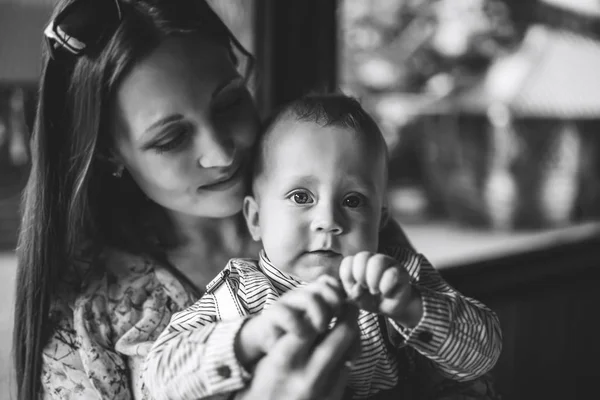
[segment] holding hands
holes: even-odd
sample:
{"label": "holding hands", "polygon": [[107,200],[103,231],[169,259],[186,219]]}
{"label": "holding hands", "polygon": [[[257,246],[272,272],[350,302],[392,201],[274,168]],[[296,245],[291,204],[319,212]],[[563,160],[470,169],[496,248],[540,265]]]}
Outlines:
{"label": "holding hands", "polygon": [[420,294],[411,283],[407,269],[392,257],[364,251],[352,256],[347,256],[342,260],[339,271],[340,280],[325,275],[303,287],[287,292],[274,304],[255,317],[249,318],[240,331],[236,341],[236,355],[244,367],[250,367],[270,351],[284,335],[289,334],[312,341],[326,332],[333,317],[340,315],[343,306],[349,300],[363,310],[382,315],[393,320],[406,328],[414,328],[423,316],[423,308]]}
{"label": "holding hands", "polygon": [[244,325],[239,333],[236,351],[240,362],[245,366],[249,366],[266,354],[273,348],[278,339],[288,333],[303,338],[315,338],[326,331],[333,317],[339,315],[345,300],[345,296],[342,286],[335,278],[328,276],[321,276],[315,281],[310,283],[303,287],[287,292],[274,304],[258,315],[249,319]]}
{"label": "holding hands", "polygon": [[[247,320],[240,331],[236,343],[236,353],[243,366],[255,368],[256,376],[271,376],[267,380],[253,379],[248,388],[238,393],[236,399],[252,400],[265,398],[265,393],[271,394],[270,399],[288,398],[301,399],[340,399],[343,395],[349,376],[349,370],[345,365],[360,354],[357,306],[364,310],[383,315],[408,328],[416,326],[423,315],[421,295],[411,284],[408,271],[399,261],[385,255],[365,252],[343,258],[339,271],[339,280],[329,276],[323,276],[303,287],[287,292],[274,304],[258,315]],[[339,317],[336,325],[328,332],[332,317]]]}
{"label": "holding hands", "polygon": [[339,273],[342,284],[347,294],[348,298],[364,310],[383,315],[395,321],[406,328],[411,328],[417,325],[421,318],[423,313],[421,295],[410,283],[410,276],[406,268],[393,258],[385,255],[364,251],[352,256],[347,256],[342,260]]}
{"label": "holding hands", "polygon": [[249,382],[249,386],[236,395],[235,400],[339,400],[343,398],[348,381],[350,369],[346,368],[347,362],[357,358],[360,352],[359,328],[357,323],[358,311],[356,307],[352,305],[343,306],[335,326],[319,341],[314,337],[302,337],[292,334],[281,337],[264,357],[259,360],[254,371],[254,378]]}
{"label": "holding hands", "polygon": [[[260,314],[247,320],[240,331],[236,344],[236,351],[239,361],[246,367],[255,366],[254,374],[255,378],[251,380],[248,387],[237,394],[235,399],[256,400],[298,399],[303,400],[337,400],[342,397],[349,377],[349,369],[344,367],[348,361],[355,359],[360,353],[360,345],[358,323],[358,309],[353,305],[347,304],[344,291],[339,281],[329,276],[323,276],[303,287],[287,292],[274,304]],[[328,332],[330,321],[334,316],[338,317],[337,324]]]}

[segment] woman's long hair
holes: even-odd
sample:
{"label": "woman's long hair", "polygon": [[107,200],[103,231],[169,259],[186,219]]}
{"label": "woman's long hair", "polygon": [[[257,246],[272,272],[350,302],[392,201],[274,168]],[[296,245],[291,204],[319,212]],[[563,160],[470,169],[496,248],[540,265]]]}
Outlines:
{"label": "woman's long hair", "polygon": [[[201,32],[230,49],[233,62],[237,64],[236,50],[251,58],[214,12],[202,0],[118,0],[123,17],[102,47],[93,53],[59,60],[51,58],[47,47],[43,59],[43,73],[41,78],[38,105],[31,142],[32,166],[22,205],[23,216],[17,250],[18,264],[13,343],[13,354],[16,373],[18,399],[33,399],[41,393],[42,351],[54,329],[49,315],[51,302],[58,296],[64,276],[72,267],[75,256],[87,242],[97,247],[112,246],[165,261],[164,248],[158,245],[159,229],[152,229],[154,225],[147,215],[160,219],[162,209],[147,199],[126,172],[120,180],[110,176],[114,167],[106,159],[112,144],[107,122],[115,91],[122,78],[135,63],[158,46],[166,36]],[[56,8],[54,17],[74,0],[62,0]]]}

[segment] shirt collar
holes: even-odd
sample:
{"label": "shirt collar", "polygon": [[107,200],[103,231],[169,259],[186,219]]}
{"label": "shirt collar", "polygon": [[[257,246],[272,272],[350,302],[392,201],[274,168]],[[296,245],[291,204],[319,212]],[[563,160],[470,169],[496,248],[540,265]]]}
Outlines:
{"label": "shirt collar", "polygon": [[263,248],[259,254],[259,267],[271,281],[280,281],[282,280],[291,285],[295,287],[304,286],[306,283],[282,271],[273,265],[268,258]]}

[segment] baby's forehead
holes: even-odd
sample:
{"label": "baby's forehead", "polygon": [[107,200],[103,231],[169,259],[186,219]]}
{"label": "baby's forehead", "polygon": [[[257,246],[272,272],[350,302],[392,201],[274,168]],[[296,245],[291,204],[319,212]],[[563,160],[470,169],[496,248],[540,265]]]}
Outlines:
{"label": "baby's forehead", "polygon": [[[299,119],[292,115],[275,121],[262,139],[261,148],[257,154],[258,158],[254,175],[255,180],[261,176],[272,178],[272,173],[289,171],[291,165],[301,165],[301,169],[312,162],[322,165],[321,161],[330,155],[333,164],[326,163],[325,165],[336,165],[337,171],[342,175],[350,176],[357,175],[361,176],[373,172],[387,176],[387,149],[383,140],[379,141],[375,138],[350,126],[339,124],[323,124],[315,121]],[[373,160],[373,162],[339,163],[340,157],[344,159],[346,154],[352,160]],[[327,151],[333,147],[340,151]],[[374,162],[376,159],[383,162]]]}
{"label": "baby's forehead", "polygon": [[380,148],[378,139],[375,134],[368,132],[364,132],[351,126],[343,124],[329,123],[322,123],[318,121],[303,119],[289,112],[285,113],[272,123],[262,139],[263,155],[272,157],[278,150],[282,150],[290,141],[297,144],[301,142],[311,144],[318,146],[321,139],[326,135],[328,140],[341,141],[351,140],[361,144],[353,150],[357,152],[373,154],[373,150],[377,150],[378,155],[384,155],[379,153]]}

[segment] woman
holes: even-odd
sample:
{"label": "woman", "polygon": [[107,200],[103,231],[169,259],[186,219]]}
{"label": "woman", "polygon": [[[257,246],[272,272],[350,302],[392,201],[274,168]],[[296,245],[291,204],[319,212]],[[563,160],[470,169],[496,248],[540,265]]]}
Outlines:
{"label": "woman", "polygon": [[[245,187],[244,175],[259,126],[257,112],[239,69],[237,53],[248,61],[252,59],[203,0],[62,0],[45,34],[48,42],[32,144],[33,165],[26,191],[18,251],[19,267],[15,318],[14,351],[19,399],[72,397],[124,399],[146,397],[140,378],[143,357],[174,313],[192,303],[230,257],[253,256],[258,250],[246,230],[240,213]],[[239,397],[253,399],[340,399],[348,376],[342,365],[356,353],[357,327],[352,318],[343,319],[320,344],[310,346],[314,338],[281,340],[277,349],[258,363],[250,388]],[[403,234],[393,225],[382,241],[398,241]]]}
{"label": "woman", "polygon": [[[85,396],[93,398],[144,398],[143,388],[138,379],[144,352],[168,322],[171,313],[191,304],[229,257],[251,256],[257,251],[239,215],[244,193],[244,174],[260,122],[243,76],[238,73],[236,51],[250,57],[205,2],[197,0],[87,1],[61,1],[46,32],[48,46],[32,143],[33,165],[26,191],[18,251],[19,267],[15,319],[14,350],[19,398]],[[325,379],[338,380],[338,393],[344,385],[344,377],[336,373],[349,357],[356,339],[355,322],[342,323],[311,355],[299,353],[305,343],[282,343],[281,353],[289,352],[288,357],[267,359],[259,366],[251,392],[263,398],[291,398],[299,393],[285,393],[299,382],[317,398],[334,394]],[[304,362],[291,364],[291,356]],[[273,386],[279,375],[279,386]]]}

